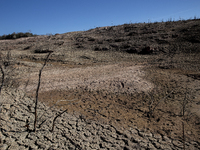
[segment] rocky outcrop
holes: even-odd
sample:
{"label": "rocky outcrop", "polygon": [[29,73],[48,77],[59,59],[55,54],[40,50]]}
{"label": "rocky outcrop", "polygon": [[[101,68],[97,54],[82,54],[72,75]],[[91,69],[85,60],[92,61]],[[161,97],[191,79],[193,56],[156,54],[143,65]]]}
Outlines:
{"label": "rocky outcrop", "polygon": [[[71,115],[67,113],[62,114],[62,116],[57,118],[55,126],[54,132],[50,132],[52,125],[53,118],[62,110],[57,110],[49,107],[44,104],[39,103],[38,110],[38,127],[36,132],[32,132],[33,126],[34,117],[33,110],[34,103],[33,99],[25,96],[22,92],[16,90],[2,91],[0,102],[0,141],[1,139],[0,148],[2,150],[29,150],[44,149],[49,150],[82,149],[88,150],[105,149],[118,150],[125,149],[123,150],[144,149],[182,149],[183,145],[181,141],[169,138],[165,136],[159,134],[151,133],[148,131],[143,131],[136,128],[138,127],[127,129],[120,129],[112,125],[103,124],[88,120],[85,120],[83,116],[79,115]],[[200,143],[196,142],[186,143],[186,149],[195,150],[200,149]],[[30,128],[27,131],[27,120],[28,120]]]}

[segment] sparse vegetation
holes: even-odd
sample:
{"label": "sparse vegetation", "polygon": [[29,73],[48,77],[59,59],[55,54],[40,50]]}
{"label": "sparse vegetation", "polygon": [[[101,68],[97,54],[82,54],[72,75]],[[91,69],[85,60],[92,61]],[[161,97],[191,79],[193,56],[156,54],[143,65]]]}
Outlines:
{"label": "sparse vegetation", "polygon": [[24,37],[34,37],[38,35],[29,32],[23,33],[24,32],[15,33],[14,31],[14,33],[6,35],[4,35],[0,36],[0,40],[11,39],[16,39]]}
{"label": "sparse vegetation", "polygon": [[[170,19],[166,22],[127,24],[116,26],[97,28],[86,31],[75,32],[48,36],[39,36],[26,40],[16,41],[18,40],[0,42],[1,51],[6,56],[8,50],[13,51],[12,57],[17,60],[13,65],[17,68],[16,72],[22,72],[23,80],[19,80],[20,84],[24,84],[27,89],[27,95],[31,96],[35,96],[32,92],[36,90],[36,101],[40,93],[40,101],[44,102],[53,107],[62,108],[52,119],[52,127],[51,131],[54,131],[54,127],[59,119],[65,112],[73,114],[80,114],[86,119],[93,120],[118,126],[122,126],[127,129],[136,126],[141,129],[149,130],[174,139],[178,139],[183,142],[183,147],[187,150],[187,142],[194,141],[200,141],[199,137],[200,115],[192,109],[199,109],[200,61],[200,19],[179,21],[174,21]],[[81,101],[77,104],[68,105],[67,98],[71,93],[71,100],[77,99]],[[1,63],[0,69],[2,82],[6,76],[3,69],[4,65]],[[36,81],[37,77],[36,73],[41,66],[39,82]],[[53,52],[51,56],[45,59],[46,54]],[[50,63],[43,69],[46,63],[47,59]],[[25,83],[26,78],[30,78],[29,82]],[[40,89],[40,77],[42,80]],[[55,105],[60,101],[61,105]],[[34,111],[37,112],[37,104]],[[44,120],[39,126],[40,126],[46,121]],[[45,74],[41,77],[42,71]],[[32,71],[27,72],[27,68]],[[39,118],[36,113],[35,118]],[[67,100],[61,102],[61,99]],[[29,77],[25,76],[29,73]],[[19,77],[16,73],[16,78]],[[5,84],[1,82],[1,85]]]}

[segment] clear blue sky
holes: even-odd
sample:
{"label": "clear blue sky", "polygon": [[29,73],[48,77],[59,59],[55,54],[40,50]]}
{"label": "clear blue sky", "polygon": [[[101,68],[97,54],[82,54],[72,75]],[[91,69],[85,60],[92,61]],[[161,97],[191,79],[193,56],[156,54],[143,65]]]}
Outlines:
{"label": "clear blue sky", "polygon": [[194,18],[194,16],[200,18],[200,0],[0,0],[0,35],[6,34],[10,34],[14,32],[26,32],[30,31],[35,34],[64,33],[74,31],[82,31],[97,27],[106,26],[117,25],[126,23],[130,23],[164,21],[171,19],[174,20],[178,20],[179,18],[186,19]]}

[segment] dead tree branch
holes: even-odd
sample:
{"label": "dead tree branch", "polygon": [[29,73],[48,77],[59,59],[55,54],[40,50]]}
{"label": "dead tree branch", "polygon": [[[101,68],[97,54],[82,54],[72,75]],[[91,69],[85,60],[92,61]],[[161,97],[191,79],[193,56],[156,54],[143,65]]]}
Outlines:
{"label": "dead tree branch", "polygon": [[[61,112],[57,115],[56,116],[53,121],[51,133],[52,132],[54,131],[55,122],[58,117],[59,117],[69,109],[65,109],[65,110]],[[75,100],[71,100],[69,101],[74,101]],[[77,102],[76,103],[80,102],[80,100]],[[70,100],[66,100],[68,101]]]}
{"label": "dead tree branch", "polygon": [[[75,99],[71,100],[61,100],[57,101],[54,105],[48,108],[41,116],[41,118],[40,116],[38,120],[40,120],[44,115],[47,111],[55,106],[59,106],[57,103],[64,101],[71,102],[76,100],[78,99]],[[68,104],[63,104],[66,105]],[[63,105],[62,104],[62,106],[63,106]]]}
{"label": "dead tree branch", "polygon": [[63,113],[67,112],[68,109],[65,110],[57,115],[54,119],[53,122],[51,132],[55,131],[54,130],[55,123],[56,119],[62,115]]}
{"label": "dead tree branch", "polygon": [[3,87],[4,83],[4,78],[5,74],[3,69],[1,65],[0,64],[0,68],[2,75],[2,79],[0,87],[0,93],[1,95],[1,91]]}
{"label": "dead tree branch", "polygon": [[39,76],[38,85],[36,90],[36,94],[35,107],[35,114],[34,127],[34,131],[36,131],[37,117],[37,111],[38,97],[41,80],[41,77],[42,71],[46,64],[48,60],[51,53],[52,52],[48,53],[48,54],[42,67],[40,71],[39,72]]}

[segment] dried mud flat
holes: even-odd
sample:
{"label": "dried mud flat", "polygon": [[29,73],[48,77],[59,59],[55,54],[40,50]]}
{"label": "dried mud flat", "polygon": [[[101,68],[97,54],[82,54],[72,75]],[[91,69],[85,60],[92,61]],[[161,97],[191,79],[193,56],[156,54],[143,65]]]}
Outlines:
{"label": "dried mud flat", "polygon": [[[197,92],[193,95],[196,101],[193,104],[189,120],[185,124],[185,129],[186,147],[190,149],[199,149],[199,122],[198,115],[199,106],[198,101],[199,97],[200,81],[187,76],[177,70],[167,69],[150,68],[149,72],[147,63],[139,63],[127,61],[92,64],[80,65],[82,64],[72,65],[52,62],[48,62],[42,73],[41,84],[39,95],[39,101],[43,103],[39,106],[44,107],[41,111],[40,115],[48,109],[53,108],[44,119],[49,120],[44,127],[35,134],[25,131],[24,126],[27,118],[33,121],[33,113],[27,112],[29,107],[34,107],[34,103],[35,93],[38,82],[38,74],[43,64],[43,61],[30,61],[20,60],[19,63],[14,65],[16,76],[19,80],[20,86],[17,88],[27,94],[25,97],[29,99],[26,103],[22,98],[10,98],[16,102],[9,102],[4,98],[4,104],[2,110],[1,116],[4,116],[1,124],[2,130],[3,143],[2,147],[5,149],[12,149],[17,146],[20,149],[37,148],[44,149],[48,147],[50,149],[71,149],[93,149],[142,149],[182,149],[182,117],[180,116],[181,108],[181,101],[175,101],[176,98],[170,95],[169,100],[161,102],[156,108],[153,119],[147,116],[149,104],[147,97],[145,98],[153,88],[158,87],[158,91],[155,94],[161,99],[167,95],[166,91],[152,82],[151,78],[156,79],[156,83],[162,83],[172,90],[174,88],[179,95],[184,95],[185,90],[179,90],[186,85],[190,89]],[[67,109],[67,113],[60,118],[56,125],[56,134],[51,135],[50,130],[53,118],[60,109],[64,110]],[[9,90],[5,93],[15,96],[16,92],[10,93]],[[93,133],[93,129],[99,132],[98,135]],[[79,129],[79,122],[84,125]],[[17,117],[12,118],[13,112]],[[44,137],[40,133],[49,135]],[[26,140],[33,144],[26,144]],[[23,105],[16,103],[19,100]],[[108,131],[102,131],[108,127]],[[18,109],[15,113],[15,106]],[[116,135],[113,140],[112,135]],[[148,135],[144,138],[143,134]],[[173,87],[179,87],[177,90]],[[45,146],[41,144],[46,142]],[[91,132],[86,133],[89,129]],[[17,112],[21,112],[19,116]]]}
{"label": "dried mud flat", "polygon": [[[148,93],[154,86],[151,82],[144,78],[145,76],[144,66],[127,63],[114,64],[91,66],[87,66],[70,68],[64,65],[60,66],[47,65],[42,74],[41,87],[39,98],[39,110],[38,129],[36,133],[25,130],[26,120],[30,120],[30,129],[32,129],[34,117],[33,110],[30,106],[34,106],[34,99],[26,96],[35,96],[35,92],[38,78],[38,71],[27,74],[21,74],[23,81],[30,81],[24,90],[25,85],[21,85],[18,90],[3,91],[1,97],[4,103],[1,108],[1,139],[5,142],[1,146],[2,149],[84,149],[175,149],[183,149],[183,144],[179,137],[181,134],[181,119],[176,117],[174,118],[164,113],[154,112],[158,116],[150,121],[145,115],[145,105],[141,104],[140,93]],[[198,131],[186,125],[186,135],[191,137],[186,137],[186,149],[200,149],[198,140],[192,139],[191,133],[195,137],[197,137]],[[66,109],[69,110],[57,119],[54,132],[50,133],[53,119],[57,113]],[[42,64],[35,64],[38,69],[42,66]],[[176,108],[171,105],[170,111]],[[160,119],[159,123],[154,120]],[[51,106],[58,104],[55,108]],[[168,109],[162,109],[163,112]],[[19,69],[23,69],[22,65]],[[23,94],[26,90],[26,95]],[[163,106],[157,108],[159,109],[163,107]]]}
{"label": "dried mud flat", "polygon": [[[87,89],[91,91],[103,90],[109,93],[131,93],[144,91],[143,92],[150,90],[153,86],[151,83],[141,78],[144,76],[144,71],[141,70],[142,66],[129,66],[125,64],[115,64],[113,65],[103,65],[92,67],[77,68],[57,67],[56,68],[50,67],[43,71],[42,74],[41,92],[53,90],[76,89],[78,88]],[[31,73],[25,81],[29,79],[29,84],[26,88],[27,91],[36,90],[38,76],[38,72],[34,72],[36,73]],[[20,85],[20,89],[23,89],[24,85]]]}
{"label": "dried mud flat", "polygon": [[[0,45],[2,60],[1,64],[4,68],[5,74],[5,86],[2,91],[0,99],[1,116],[0,125],[1,149],[126,149],[183,149],[184,138],[186,149],[200,149],[200,71],[199,35],[200,23],[200,19],[186,21],[140,24],[127,24],[105,28],[97,28],[86,31],[74,32],[49,36],[42,36],[0,41]],[[28,130],[24,127],[27,119],[30,120],[30,129],[33,129],[35,95],[38,82],[38,74],[43,64],[48,52],[53,52],[42,72],[39,94],[39,103],[38,114],[43,117],[38,120],[38,131],[35,133]],[[68,110],[62,116],[57,119],[54,133],[50,132],[53,119],[57,114],[64,110]],[[149,111],[154,109],[152,115]],[[185,113],[183,118],[183,109]],[[152,53],[148,52],[149,48]]]}
{"label": "dried mud flat", "polygon": [[[54,130],[55,131],[51,132],[52,128],[52,122],[54,117],[61,110],[49,108],[48,106],[43,103],[39,103],[38,108],[39,115],[38,120],[38,126],[36,132],[32,132],[34,119],[34,114],[32,109],[30,109],[30,106],[35,104],[34,103],[33,99],[26,97],[22,91],[16,90],[12,90],[8,91],[2,91],[1,97],[5,103],[0,107],[1,111],[0,113],[1,117],[0,127],[1,125],[0,137],[2,142],[0,145],[1,150],[28,150],[32,149],[65,150],[71,149],[78,150],[108,149],[114,150],[129,149],[129,150],[136,149],[138,150],[143,149],[176,149],[178,150],[183,148],[182,142],[176,139],[170,138],[161,134],[156,133],[152,133],[148,130],[141,130],[136,127],[127,129],[123,128],[119,128],[114,125],[105,124],[90,120],[86,120],[82,115],[78,114],[71,115],[68,113],[61,114],[63,115],[57,119],[55,125]],[[192,142],[186,142],[186,149],[196,150],[200,148],[198,142],[190,141]],[[26,120],[29,120],[29,130],[26,129]]]}
{"label": "dried mud flat", "polygon": [[[85,119],[95,121],[100,123],[112,125],[116,127],[122,127],[126,129],[137,127],[142,130],[148,130],[153,133],[157,133],[163,135],[176,139],[181,139],[182,133],[182,121],[181,117],[177,117],[181,110],[180,102],[175,101],[171,98],[168,102],[164,101],[159,104],[154,113],[154,118],[149,119],[147,116],[148,108],[148,103],[144,99],[142,95],[152,90],[156,86],[145,77],[148,72],[145,68],[145,64],[136,65],[135,63],[125,62],[120,63],[100,64],[101,65],[68,67],[67,65],[60,65],[56,66],[50,63],[43,71],[42,75],[40,92],[39,96],[41,101],[51,107],[56,104],[58,109],[62,108],[62,110],[68,109],[68,114],[79,114]],[[187,83],[188,87],[193,89],[198,90],[200,85],[199,81],[191,78],[189,80],[185,75],[175,74],[170,74],[169,71],[156,69],[148,76],[158,76],[157,80],[163,80],[169,84],[174,84],[175,79],[180,86],[186,86],[183,84]],[[191,125],[199,122],[196,117],[191,117],[190,121],[185,125],[186,137],[188,141],[199,140],[199,130],[197,126]],[[24,81],[30,81],[26,87],[26,91],[29,95],[34,97],[38,78],[38,71],[32,73],[23,78]],[[199,107],[196,104],[193,108],[193,112],[198,112]],[[23,85],[18,88],[24,90],[25,85]],[[161,91],[160,97],[166,97]],[[196,93],[196,99],[198,99],[199,93]],[[41,63],[38,67],[39,70],[42,65]],[[173,76],[169,79],[167,79],[168,76]]]}

